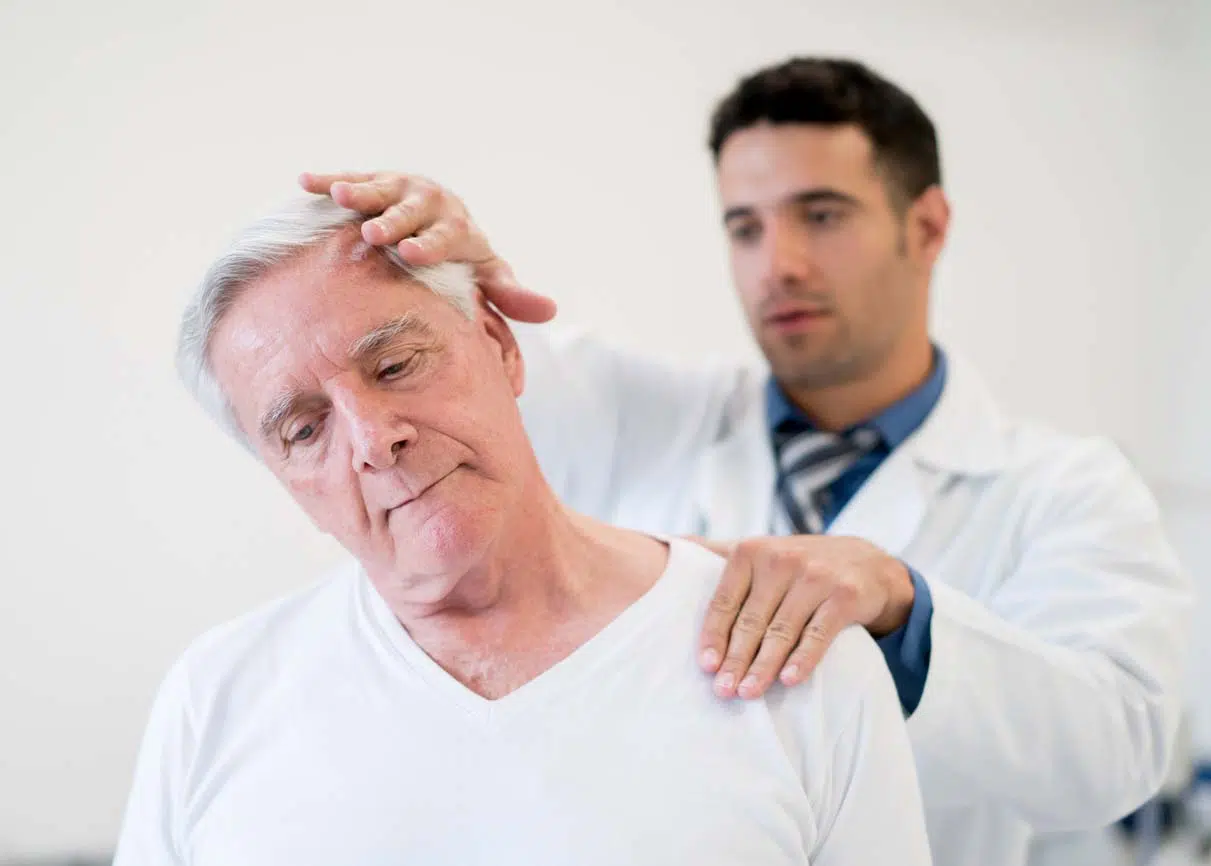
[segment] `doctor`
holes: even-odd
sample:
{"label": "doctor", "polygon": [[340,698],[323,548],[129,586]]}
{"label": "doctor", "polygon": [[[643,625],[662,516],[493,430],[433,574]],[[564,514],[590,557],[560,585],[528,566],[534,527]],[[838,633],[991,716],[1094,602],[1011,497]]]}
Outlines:
{"label": "doctor", "polygon": [[[936,862],[953,866],[1022,864],[1035,832],[1104,826],[1148,799],[1164,778],[1179,710],[1192,592],[1164,538],[1156,504],[1125,458],[1104,439],[1075,437],[1005,415],[971,365],[929,340],[927,311],[932,270],[946,238],[950,217],[933,124],[911,97],[860,63],[797,58],[747,77],[717,106],[710,136],[736,288],[769,370],[676,370],[610,349],[584,336],[532,334],[524,347],[532,379],[524,412],[545,472],[573,507],[628,527],[720,539],[731,554],[702,650],[721,695],[756,696],[778,678],[789,684],[806,677],[838,630],[856,621],[878,638],[896,683],[917,758]],[[385,174],[304,175],[304,187],[378,218],[364,224],[368,242],[397,244],[402,257],[418,265],[450,258],[475,263],[484,292],[506,315],[537,322],[553,315],[551,303],[520,288],[452,194],[419,177]],[[815,612],[805,624],[786,612],[804,603]]]}

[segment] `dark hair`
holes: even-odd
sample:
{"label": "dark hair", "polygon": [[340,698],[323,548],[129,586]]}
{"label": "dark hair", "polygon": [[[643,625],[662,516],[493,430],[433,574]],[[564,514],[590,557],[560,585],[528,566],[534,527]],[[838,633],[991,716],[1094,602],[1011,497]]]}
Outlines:
{"label": "dark hair", "polygon": [[885,173],[893,203],[904,208],[932,185],[941,185],[941,171],[935,126],[912,96],[857,61],[823,58],[793,58],[777,65],[762,69],[746,77],[718,104],[712,116],[709,144],[716,163],[727,139],[734,133],[764,122],[775,124],[855,125],[871,139],[876,163]]}

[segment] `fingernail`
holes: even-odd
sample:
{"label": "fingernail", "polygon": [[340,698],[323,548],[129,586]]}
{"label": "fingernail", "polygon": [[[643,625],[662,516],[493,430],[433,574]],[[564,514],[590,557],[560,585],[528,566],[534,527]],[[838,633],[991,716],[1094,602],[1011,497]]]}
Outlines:
{"label": "fingernail", "polygon": [[743,679],[740,684],[740,692],[750,692],[756,689],[758,685],[758,678],[754,675],[750,674]]}
{"label": "fingernail", "polygon": [[725,692],[729,692],[734,688],[735,682],[735,676],[730,673],[725,673],[716,678],[716,685],[718,689]]}
{"label": "fingernail", "polygon": [[708,648],[701,653],[701,663],[703,667],[712,670],[720,663],[720,658],[719,654],[716,650]]}
{"label": "fingernail", "polygon": [[785,684],[789,684],[793,682],[798,675],[799,669],[797,665],[789,665],[782,670],[780,677],[781,681]]}

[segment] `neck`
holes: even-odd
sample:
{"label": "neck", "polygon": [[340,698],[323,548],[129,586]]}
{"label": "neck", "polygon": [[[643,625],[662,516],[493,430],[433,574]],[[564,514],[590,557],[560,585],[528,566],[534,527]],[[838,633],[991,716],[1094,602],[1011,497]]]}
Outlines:
{"label": "neck", "polygon": [[440,601],[423,604],[410,603],[376,580],[377,589],[416,644],[440,666],[470,690],[490,699],[504,696],[568,656],[650,588],[666,566],[667,549],[650,537],[613,528],[565,510],[553,495],[536,469],[531,483],[518,499],[496,539],[453,583],[453,588]]}
{"label": "neck", "polygon": [[796,388],[782,385],[791,401],[821,430],[836,432],[868,420],[898,402],[923,384],[931,373],[933,359],[931,343],[927,338],[907,342],[882,359],[873,373],[852,380],[823,388]]}
{"label": "neck", "polygon": [[452,588],[438,600],[417,602],[389,589],[384,594],[394,613],[410,632],[440,627],[447,622],[500,616],[515,613],[567,608],[588,590],[586,576],[579,566],[586,559],[594,537],[584,521],[562,507],[537,471],[521,492],[494,539],[478,552],[453,580],[446,579]]}

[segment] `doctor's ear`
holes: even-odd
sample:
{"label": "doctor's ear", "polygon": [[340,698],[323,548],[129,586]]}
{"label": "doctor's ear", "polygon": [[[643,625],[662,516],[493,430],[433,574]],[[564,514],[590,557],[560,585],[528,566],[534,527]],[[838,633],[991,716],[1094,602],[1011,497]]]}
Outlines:
{"label": "doctor's ear", "polygon": [[515,397],[520,397],[524,388],[524,363],[519,346],[511,329],[504,319],[484,298],[481,293],[479,297],[479,310],[477,314],[477,322],[496,346],[507,377],[512,387]]}

